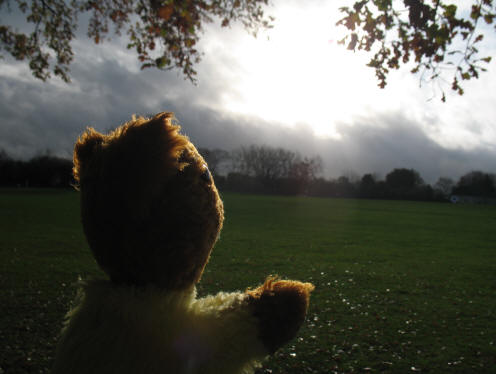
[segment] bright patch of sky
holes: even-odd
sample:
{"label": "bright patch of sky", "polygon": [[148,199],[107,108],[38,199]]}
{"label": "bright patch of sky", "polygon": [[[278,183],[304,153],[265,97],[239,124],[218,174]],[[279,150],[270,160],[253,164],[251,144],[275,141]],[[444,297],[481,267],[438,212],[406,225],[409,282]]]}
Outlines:
{"label": "bright patch of sky", "polygon": [[[334,25],[340,16],[336,2],[279,2],[268,12],[276,17],[273,29],[262,33],[255,39],[238,28],[226,33],[213,27],[208,29],[204,43],[207,59],[217,58],[221,79],[226,79],[230,84],[222,95],[222,100],[218,109],[239,114],[256,116],[290,126],[309,125],[317,135],[339,138],[338,124],[353,125],[354,118],[377,113],[400,112],[422,124],[424,130],[430,137],[443,146],[470,149],[479,146],[493,146],[496,141],[493,119],[496,115],[495,105],[496,95],[491,89],[496,83],[496,60],[492,62],[479,81],[463,82],[466,94],[460,98],[450,90],[452,74],[449,70],[445,72],[446,79],[442,87],[448,96],[448,104],[440,103],[441,88],[425,82],[420,89],[420,78],[410,74],[407,68],[392,72],[388,78],[388,86],[383,91],[378,88],[373,69],[364,66],[371,56],[348,51],[336,42],[343,36],[344,30]],[[495,45],[492,33],[489,29],[483,51],[494,52]],[[465,0],[459,8],[468,7]]]}

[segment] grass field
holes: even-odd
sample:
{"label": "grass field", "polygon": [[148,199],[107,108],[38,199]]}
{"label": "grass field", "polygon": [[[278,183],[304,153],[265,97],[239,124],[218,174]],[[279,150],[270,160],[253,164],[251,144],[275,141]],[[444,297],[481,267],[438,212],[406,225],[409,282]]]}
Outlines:
{"label": "grass field", "polygon": [[[200,295],[225,290],[241,290],[259,283],[269,274],[312,282],[316,285],[307,321],[297,338],[265,363],[261,373],[358,373],[362,372],[405,373],[496,373],[496,207],[388,201],[249,196],[225,194],[226,221],[223,232],[199,286]],[[75,293],[75,282],[79,276],[85,278],[102,276],[91,257],[79,223],[78,194],[72,191],[0,190],[0,374],[49,372],[57,335],[64,315]]]}

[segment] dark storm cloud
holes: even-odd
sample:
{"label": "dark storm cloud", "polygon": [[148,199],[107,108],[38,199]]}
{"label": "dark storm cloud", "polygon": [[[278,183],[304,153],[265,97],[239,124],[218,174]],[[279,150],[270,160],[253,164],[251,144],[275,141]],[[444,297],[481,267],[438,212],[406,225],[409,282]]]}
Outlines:
{"label": "dark storm cloud", "polygon": [[263,144],[295,150],[304,155],[311,156],[320,155],[324,163],[326,176],[335,177],[348,174],[360,176],[366,173],[375,173],[382,177],[395,168],[412,168],[418,171],[427,182],[434,183],[440,175],[456,178],[471,170],[479,169],[489,172],[496,172],[495,163],[496,153],[484,149],[468,150],[444,148],[427,136],[421,129],[419,125],[397,114],[378,115],[374,118],[356,120],[353,125],[340,125],[338,129],[342,139],[324,139],[316,137],[309,127],[302,126],[291,129],[275,123],[264,122],[263,119],[240,117],[225,117],[215,112],[199,108],[191,112],[184,111],[185,117],[180,117],[184,129],[192,139],[203,146],[212,147],[229,148],[251,144]]}
{"label": "dark storm cloud", "polygon": [[335,171],[342,165],[348,165],[349,169],[361,174],[368,172],[376,172],[383,176],[394,168],[412,168],[418,170],[426,181],[433,182],[440,176],[447,176],[456,178],[469,171],[476,169],[494,172],[496,171],[494,163],[496,153],[483,149],[465,150],[444,148],[426,135],[420,124],[406,118],[401,113],[389,113],[355,120],[353,126],[340,125],[339,130],[342,137],[334,154],[337,158],[328,157],[334,160],[329,166]]}
{"label": "dark storm cloud", "polygon": [[[144,79],[140,75],[130,73],[115,62],[110,60],[92,64],[74,64],[72,74],[74,82],[70,85],[57,85],[39,82],[32,79],[21,80],[14,77],[2,77],[0,84],[0,111],[2,115],[2,122],[0,128],[0,148],[5,149],[15,157],[30,157],[33,153],[49,149],[64,156],[70,154],[73,143],[78,134],[90,125],[104,131],[130,119],[132,113],[147,114],[155,112],[152,102],[165,91],[167,83],[162,91],[153,84],[153,79]],[[168,108],[171,104],[161,99]]]}

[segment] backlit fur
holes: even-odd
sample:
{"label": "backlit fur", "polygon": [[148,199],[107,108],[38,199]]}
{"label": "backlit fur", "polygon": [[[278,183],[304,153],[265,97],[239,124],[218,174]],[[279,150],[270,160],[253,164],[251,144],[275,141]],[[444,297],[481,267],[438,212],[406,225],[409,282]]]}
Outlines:
{"label": "backlit fur", "polygon": [[89,127],[78,140],[74,152],[74,175],[81,193],[81,212],[83,228],[92,252],[98,264],[111,279],[82,284],[79,297],[69,314],[60,338],[52,374],[251,374],[259,359],[275,350],[294,337],[305,318],[313,284],[270,278],[260,287],[242,292],[222,293],[197,300],[195,286],[199,281],[223,223],[223,205],[204,160],[186,136],[180,134],[172,113],[163,112],[150,119],[137,117],[105,136]]}
{"label": "backlit fur", "polygon": [[199,373],[210,374],[252,373],[256,362],[268,353],[257,336],[257,320],[248,308],[246,295],[239,293],[221,293],[201,299],[196,299],[194,287],[186,290],[165,292],[152,286],[142,288],[117,285],[106,282],[95,282],[85,286],[79,306],[70,313],[71,323],[67,326],[59,346],[58,357],[53,373],[87,374],[92,373],[104,374],[125,373],[156,374],[160,373],[183,374]]}
{"label": "backlit fur", "polygon": [[173,115],[169,113],[162,113],[149,120],[141,117],[134,119],[107,135],[103,135],[90,128],[79,139],[75,146],[74,159],[74,175],[80,186],[82,220],[84,231],[91,249],[100,267],[116,282],[140,285],[152,284],[170,290],[186,288],[199,280],[222,225],[223,217],[223,207],[213,181],[207,182],[201,176],[207,169],[206,163],[188,138],[179,133],[180,127],[172,123]]}

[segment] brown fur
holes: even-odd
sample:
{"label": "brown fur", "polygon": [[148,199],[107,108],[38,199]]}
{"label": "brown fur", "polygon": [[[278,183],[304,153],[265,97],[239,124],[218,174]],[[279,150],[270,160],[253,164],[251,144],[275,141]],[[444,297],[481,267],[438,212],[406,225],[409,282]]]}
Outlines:
{"label": "brown fur", "polygon": [[274,352],[281,346],[294,337],[304,321],[308,307],[310,293],[314,288],[313,284],[287,280],[278,280],[275,278],[271,277],[266,280],[264,284],[253,290],[246,291],[249,297],[249,303],[253,306],[254,314],[259,319],[259,336],[263,343],[270,353]]}
{"label": "brown fur", "polygon": [[77,140],[74,155],[74,174],[81,191],[81,206],[83,227],[91,249],[98,263],[113,281],[138,285],[153,284],[165,289],[184,289],[197,282],[200,278],[222,225],[223,217],[223,206],[213,182],[201,177],[206,169],[206,163],[188,139],[179,133],[180,126],[172,124],[174,114],[163,112],[150,119],[136,118],[105,136],[90,128]]}
{"label": "brown fur", "polygon": [[[89,127],[76,142],[74,153],[74,175],[81,192],[81,209],[83,228],[96,261],[115,283],[136,286],[150,285],[162,292],[179,291],[190,292],[199,280],[221,229],[223,220],[223,206],[205,162],[188,138],[180,134],[172,113],[163,112],[150,119],[138,117],[105,136]],[[315,288],[309,283],[269,278],[262,286],[232,297],[241,302],[236,303],[236,313],[246,312],[258,331],[254,332],[268,352],[272,352],[294,337],[304,320],[308,308],[310,292]],[[219,300],[226,298],[220,294]]]}

